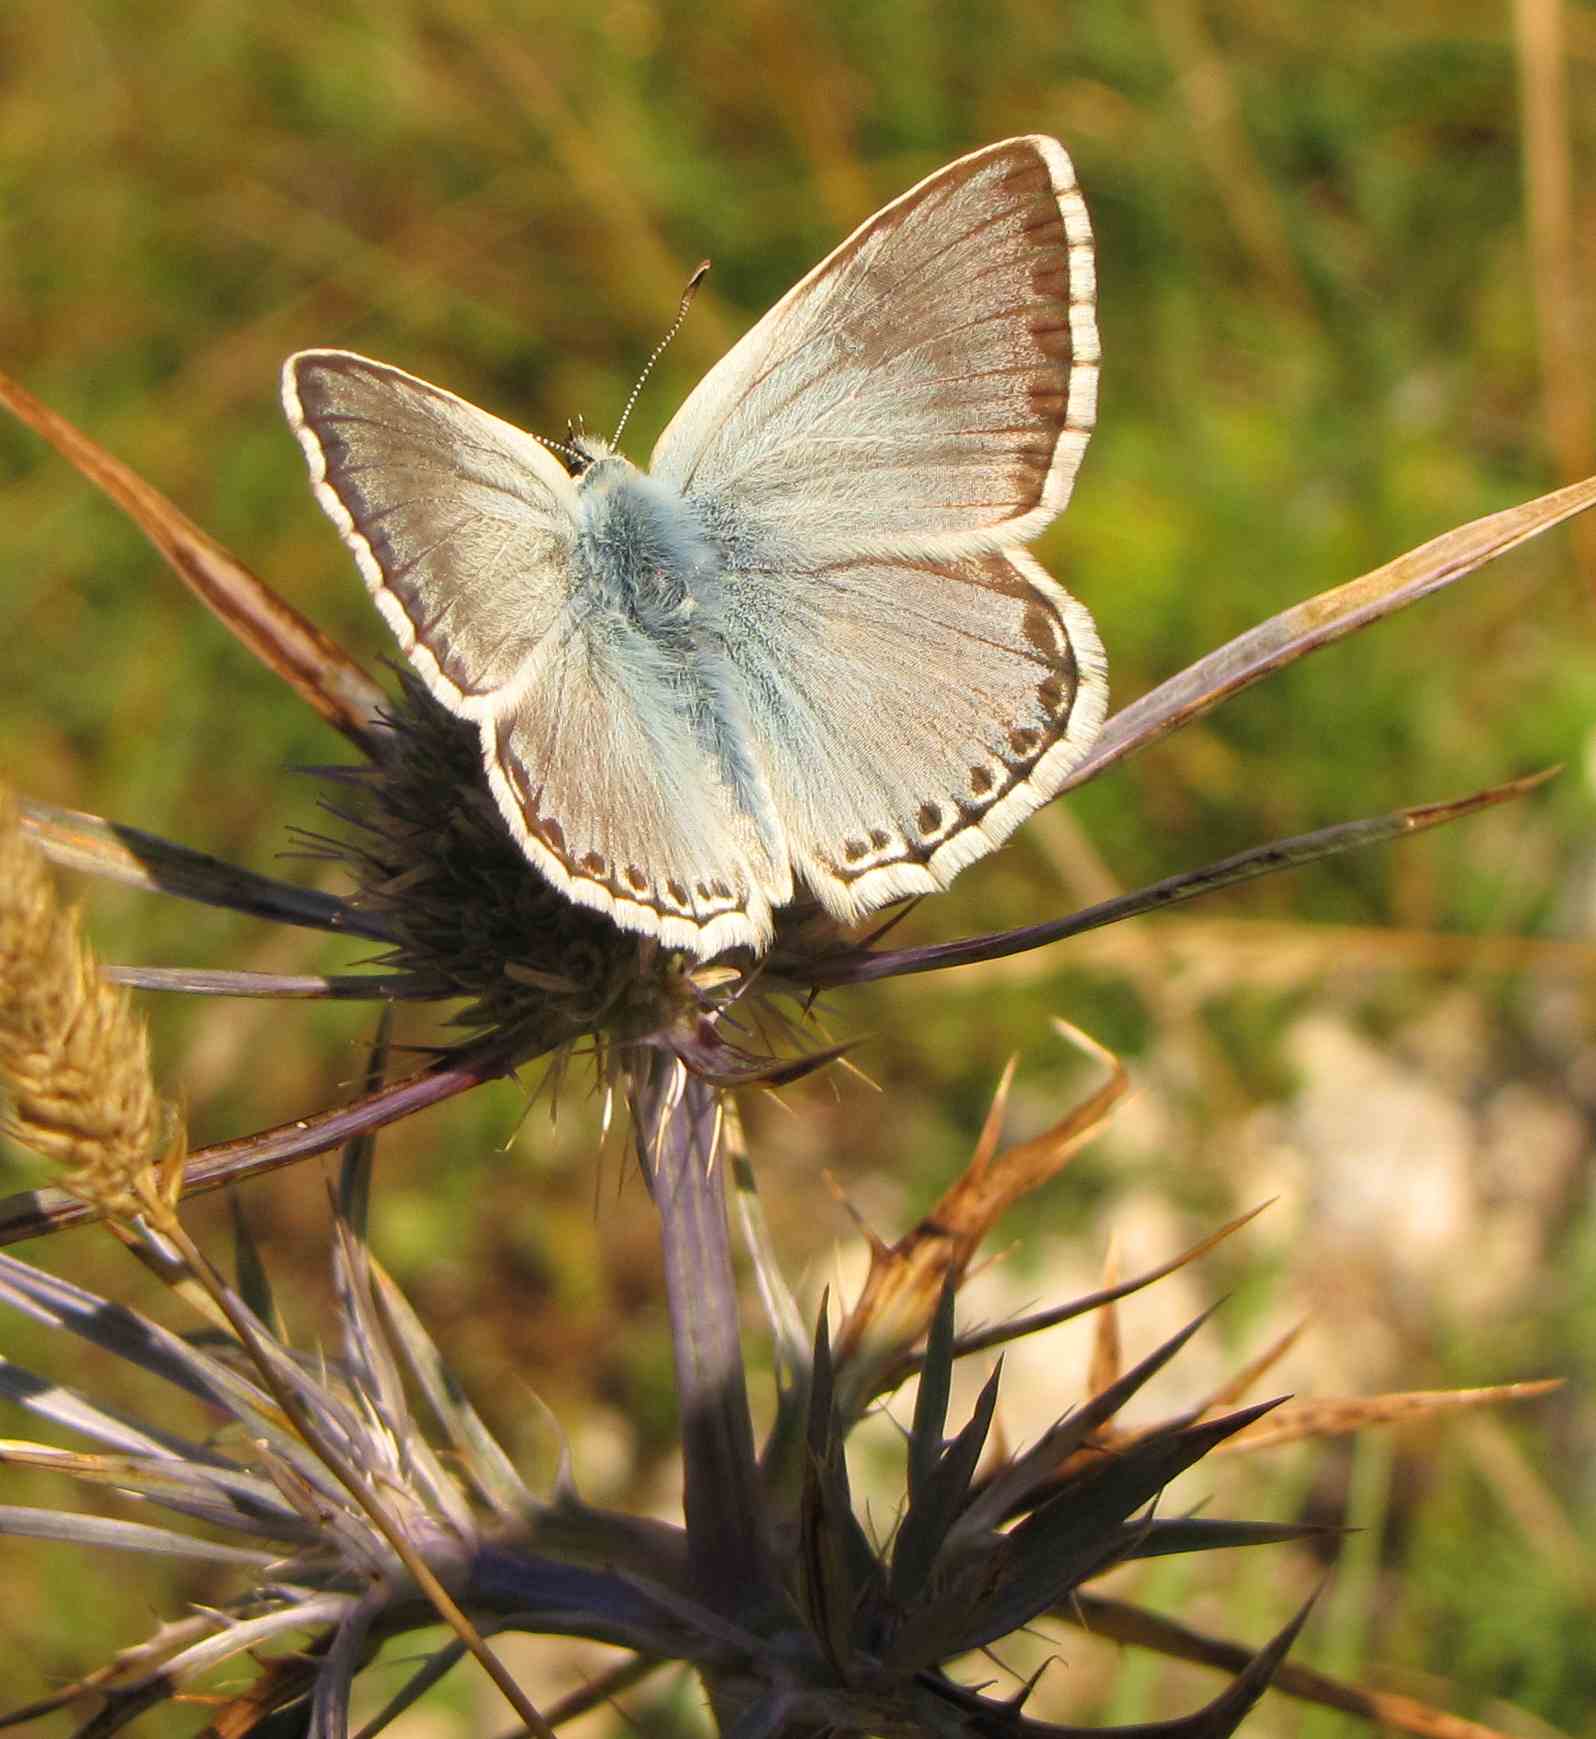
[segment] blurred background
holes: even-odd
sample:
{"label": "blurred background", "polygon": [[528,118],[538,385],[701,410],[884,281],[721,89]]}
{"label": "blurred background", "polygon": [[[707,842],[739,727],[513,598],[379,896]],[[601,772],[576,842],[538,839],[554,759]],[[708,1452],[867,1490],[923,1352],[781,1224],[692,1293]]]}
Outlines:
{"label": "blurred background", "polygon": [[[373,668],[394,650],[308,484],[276,399],[280,361],[302,345],[345,345],[397,363],[536,431],[609,430],[700,257],[715,267],[634,413],[625,446],[640,459],[692,383],[771,302],[864,216],[955,154],[1020,131],[1056,133],[1073,155],[1099,240],[1102,415],[1071,506],[1038,553],[1098,617],[1118,706],[1261,619],[1460,523],[1594,470],[1590,286],[1596,258],[1596,7],[1527,0],[1083,1],[283,0],[10,0],[0,11],[0,364],[165,492]],[[918,941],[1054,915],[1253,844],[1567,763],[1549,789],[1455,827],[1008,963],[839,997],[824,1015],[857,1064],[743,1108],[775,1232],[810,1296],[863,1272],[841,1191],[887,1239],[907,1229],[966,1160],[1005,1059],[1021,1057],[1008,1128],[1023,1137],[1063,1114],[1093,1081],[1048,1025],[1063,1014],[1127,1057],[1138,1091],[1107,1134],[1022,1215],[973,1307],[990,1316],[1093,1286],[1112,1238],[1126,1273],[1163,1261],[1242,1207],[1274,1202],[1235,1242],[1125,1310],[1130,1356],[1223,1293],[1230,1302],[1156,1394],[1164,1412],[1307,1317],[1280,1387],[1323,1396],[1566,1376],[1563,1395],[1511,1412],[1230,1463],[1210,1480],[1216,1514],[1358,1519],[1357,1552],[1298,1654],[1526,1734],[1595,1731],[1596,1208],[1591,1195],[1595,521],[1551,536],[1409,613],[1287,672],[1048,812],[908,921]],[[135,531],[32,435],[0,423],[0,730],[5,778],[29,795],[129,822],[264,871],[339,885],[323,866],[286,859],[290,828],[322,825],[316,784],[293,767],[346,757],[338,742],[184,593]],[[669,1508],[675,1425],[649,1205],[577,1073],[553,1125],[534,1070],[383,1136],[373,1238],[490,1420],[530,1466],[551,1448],[525,1397],[534,1389],[564,1421],[590,1497]],[[196,1145],[286,1120],[349,1096],[375,1016],[363,1006],[151,1002],[161,1074],[188,1102]],[[213,1587],[30,1542],[0,1542],[0,1683],[14,1702],[105,1658]],[[93,937],[110,960],[316,972],[359,958],[316,938],[100,886],[82,889]],[[1193,1622],[1260,1644],[1320,1573],[1309,1559],[1261,1552],[1120,1586]],[[1052,1719],[1148,1719],[1192,1708],[1217,1687],[1191,1668],[1137,1668],[1067,1632],[1050,1676]],[[326,1169],[315,1161],[244,1192],[274,1273],[311,1337],[325,1278]],[[1062,1331],[1010,1373],[1004,1425],[1017,1441],[1080,1397],[1086,1341]],[[76,1232],[24,1253],[136,1304],[158,1291],[107,1240]],[[407,1732],[499,1731],[503,1716],[461,1670]],[[122,1377],[8,1321],[8,1354],[109,1396]],[[681,1687],[628,1703],[633,1720],[673,1733],[695,1718]],[[1252,1731],[1341,1730],[1274,1699]],[[552,1695],[577,1668],[542,1654],[533,1689]],[[4,1189],[44,1180],[16,1151],[0,1160]],[[16,1480],[12,1502],[63,1502],[59,1486]]]}

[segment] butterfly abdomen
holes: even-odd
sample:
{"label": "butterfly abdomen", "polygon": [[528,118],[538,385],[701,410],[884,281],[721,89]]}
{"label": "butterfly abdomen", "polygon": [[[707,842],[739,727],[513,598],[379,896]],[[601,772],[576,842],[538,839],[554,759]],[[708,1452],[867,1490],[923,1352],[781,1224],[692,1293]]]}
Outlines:
{"label": "butterfly abdomen", "polygon": [[630,699],[659,769],[679,792],[718,784],[737,823],[751,830],[760,858],[780,865],[767,870],[779,883],[784,877],[783,846],[750,727],[743,678],[727,655],[724,556],[692,501],[669,483],[650,477],[618,456],[605,456],[584,473],[580,484],[581,522],[575,548],[576,584],[572,592],[598,682],[617,687]]}

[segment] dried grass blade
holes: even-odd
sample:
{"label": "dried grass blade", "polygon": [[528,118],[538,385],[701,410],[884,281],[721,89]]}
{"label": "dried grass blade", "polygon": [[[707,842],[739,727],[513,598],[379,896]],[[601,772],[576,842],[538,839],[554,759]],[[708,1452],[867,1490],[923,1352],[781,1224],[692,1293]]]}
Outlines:
{"label": "dried grass blade", "polygon": [[399,1000],[436,1000],[451,994],[450,990],[420,974],[378,974],[306,975],[180,968],[129,967],[112,965],[101,968],[104,979],[130,989],[225,997],[394,1001]]}
{"label": "dried grass blade", "polygon": [[1095,745],[1061,788],[1068,790],[1099,776],[1111,765],[1186,724],[1270,674],[1437,591],[1596,504],[1596,477],[1591,477],[1525,503],[1453,529],[1361,577],[1298,604],[1257,625],[1111,716]]}
{"label": "dried grass blade", "polygon": [[1202,1410],[1206,1412],[1217,1408],[1234,1406],[1241,1403],[1252,1390],[1279,1362],[1303,1334],[1308,1324],[1305,1318],[1287,1330],[1259,1355],[1250,1361],[1212,1392]]}
{"label": "dried grass blade", "polygon": [[[183,1178],[184,1199],[269,1172],[314,1154],[332,1150],[366,1130],[374,1130],[490,1080],[501,1078],[530,1057],[524,1035],[511,1031],[496,1031],[457,1049],[418,1072],[344,1106],[285,1123],[259,1133],[198,1149],[189,1155]],[[42,1189],[0,1198],[0,1246],[97,1219],[97,1211],[58,1189]]]}
{"label": "dried grass blade", "polygon": [[860,983],[1010,957],[1261,877],[1440,826],[1529,793],[1561,770],[1554,767],[1454,800],[1416,806],[1381,816],[1340,824],[1245,851],[1086,908],[1066,918],[947,943],[879,953],[860,959],[847,955],[833,972],[822,963],[810,975],[819,988],[834,982]]}
{"label": "dried grass blade", "polygon": [[1049,1130],[992,1157],[984,1135],[969,1166],[914,1228],[890,1247],[873,1242],[870,1271],[860,1295],[838,1333],[836,1348],[840,1410],[850,1419],[870,1400],[903,1382],[911,1367],[912,1351],[929,1327],[945,1284],[959,1285],[971,1259],[996,1220],[1020,1198],[1049,1180],[1101,1129],[1114,1106],[1129,1089],[1129,1077],[1118,1059],[1065,1022],[1054,1022],[1062,1036],[1085,1049],[1111,1069],[1109,1079]]}
{"label": "dried grass blade", "polygon": [[24,833],[55,865],[151,892],[161,892],[279,922],[384,941],[393,939],[379,915],[362,912],[335,896],[301,888],[233,865],[139,829],[30,799],[21,800]]}
{"label": "dried grass blade", "polygon": [[134,521],[183,582],[252,653],[288,683],[321,717],[368,753],[374,753],[382,740],[377,718],[386,703],[383,692],[344,650],[279,597],[228,550],[201,529],[140,476],[4,374],[0,372],[0,403],[48,442]]}
{"label": "dried grass blade", "polygon": [[1562,1388],[1562,1379],[1547,1379],[1480,1388],[1396,1393],[1366,1397],[1327,1398],[1288,1403],[1268,1419],[1219,1447],[1214,1453],[1225,1454],[1279,1447],[1295,1441],[1349,1434],[1369,1427],[1421,1419],[1440,1412],[1535,1398]]}
{"label": "dried grass blade", "polygon": [[1073,1299],[1066,1304],[960,1336],[956,1344],[956,1356],[961,1357],[1001,1345],[1086,1314],[1149,1286],[1193,1262],[1246,1225],[1268,1206],[1267,1202],[1239,1215],[1171,1260],[1112,1287]]}
{"label": "dried grass blade", "polygon": [[231,1546],[148,1524],[97,1516],[23,1506],[0,1505],[0,1536],[68,1542],[94,1549],[126,1550],[194,1561],[240,1566],[261,1572],[281,1560],[279,1552]]}
{"label": "dried grass blade", "polygon": [[[1350,1713],[1394,1729],[1432,1739],[1510,1739],[1499,1730],[1436,1709],[1413,1698],[1346,1684],[1298,1663],[1284,1661],[1273,1670],[1272,1688],[1300,1700]],[[1054,1614],[1093,1634],[1143,1647],[1170,1658],[1184,1660],[1230,1672],[1241,1671],[1255,1658],[1246,1647],[1199,1632],[1171,1619],[1110,1598],[1078,1591],[1069,1605],[1056,1608]]]}

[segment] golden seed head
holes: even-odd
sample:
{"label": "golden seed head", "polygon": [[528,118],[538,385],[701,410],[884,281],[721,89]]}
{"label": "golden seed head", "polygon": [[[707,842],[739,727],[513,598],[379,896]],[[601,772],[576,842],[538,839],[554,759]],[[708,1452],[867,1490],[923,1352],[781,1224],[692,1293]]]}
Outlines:
{"label": "golden seed head", "polygon": [[123,991],[105,980],[79,930],[78,913],[62,906],[43,855],[24,837],[16,796],[0,788],[0,1080],[9,1102],[5,1122],[9,1135],[62,1167],[64,1188],[110,1213],[127,1216],[142,1211],[136,1184],[159,1161],[168,1119],[151,1075],[147,1030]]}

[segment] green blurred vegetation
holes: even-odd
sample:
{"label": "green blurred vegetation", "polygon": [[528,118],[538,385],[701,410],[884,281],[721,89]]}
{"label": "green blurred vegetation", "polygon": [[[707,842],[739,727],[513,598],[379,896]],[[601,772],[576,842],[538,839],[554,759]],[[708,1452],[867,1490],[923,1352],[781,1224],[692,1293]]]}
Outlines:
{"label": "green blurred vegetation", "polygon": [[[0,365],[146,475],[318,623],[374,663],[393,649],[307,483],[275,400],[279,362],[301,345],[339,344],[393,360],[533,429],[610,428],[699,257],[716,268],[637,408],[626,445],[641,456],[692,382],[767,305],[865,214],[961,150],[1020,131],[1056,132],[1073,154],[1098,233],[1105,365],[1100,426],[1071,506],[1040,554],[1098,616],[1120,704],[1258,620],[1448,528],[1591,469],[1589,293],[1596,240],[1596,11],[1566,12],[1567,136],[1536,130],[1554,87],[1516,45],[1509,9],[1453,0],[1270,6],[1264,0],[952,3],[425,0],[10,0],[0,11]],[[1186,916],[997,969],[840,999],[829,1015],[881,1092],[843,1076],[746,1109],[779,1234],[820,1273],[849,1227],[819,1179],[828,1167],[895,1236],[966,1156],[1005,1056],[1024,1053],[1012,1122],[1024,1134],[1063,1111],[1084,1076],[1061,1072],[1047,1017],[1062,1013],[1129,1055],[1150,1108],[1079,1161],[1028,1217],[1098,1261],[1122,1201],[1154,1193],[1193,1238],[1237,1204],[1236,1155],[1303,1083],[1288,1035],[1317,1010],[1394,1052],[1463,1006],[1489,1036],[1456,1094],[1469,1113],[1524,1084],[1584,1127],[1596,1106],[1586,951],[1594,872],[1587,754],[1596,706],[1590,531],[1555,535],[1413,612],[1276,679],[1050,813],[910,921],[917,938],[1026,921],[1280,835],[1471,789],[1560,760],[1571,770],[1532,800],[1408,845],[1253,887]],[[28,433],[0,423],[0,728],[7,776],[26,793],[114,817],[266,870],[323,874],[281,861],[291,827],[317,827],[316,786],[286,768],[340,757],[343,748],[178,587],[134,530]],[[1471,1319],[1450,1296],[1406,1309],[1391,1388],[1568,1374],[1569,1397],[1505,1425],[1533,1505],[1432,1431],[1402,1442],[1371,1657],[1464,1711],[1508,1722],[1501,1698],[1571,1731],[1596,1730],[1590,1651],[1596,1293],[1589,1151],[1536,1232],[1535,1283]],[[556,1131],[508,1085],[385,1136],[374,1237],[493,1419],[525,1453],[548,1452],[521,1399],[532,1386],[594,1444],[634,1426],[614,1479],[643,1478],[671,1442],[649,1212],[613,1141],[596,1171],[593,1108],[568,1088]],[[196,1143],[281,1121],[348,1093],[371,1016],[355,1007],[160,1004],[153,1012],[164,1072],[189,1098]],[[134,1640],[202,1584],[162,1594],[132,1566],[0,1543],[0,1682],[17,1697]],[[93,888],[92,930],[110,959],[316,971],[353,956],[227,916]],[[1232,1350],[1294,1300],[1311,1305],[1328,1388],[1346,1368],[1336,1279],[1316,1268],[1311,1216],[1291,1238],[1227,1251],[1204,1275],[1238,1293]],[[315,1165],[246,1192],[286,1294],[318,1297],[325,1197]],[[1257,1642],[1285,1616],[1284,1584],[1258,1559],[1203,1592],[1202,1620]],[[1553,187],[1572,181],[1573,277],[1535,240],[1525,183]],[[41,1256],[132,1301],[119,1252],[77,1233]],[[93,1385],[104,1376],[7,1324],[16,1358]],[[1471,939],[1536,938],[1547,946],[1482,957]],[[1407,1221],[1369,1232],[1399,1265]],[[1136,1713],[1169,1712],[1158,1668]],[[1293,1730],[1297,1712],[1276,1703],[1256,1730]],[[1560,12],[1522,0],[1524,30]]]}

